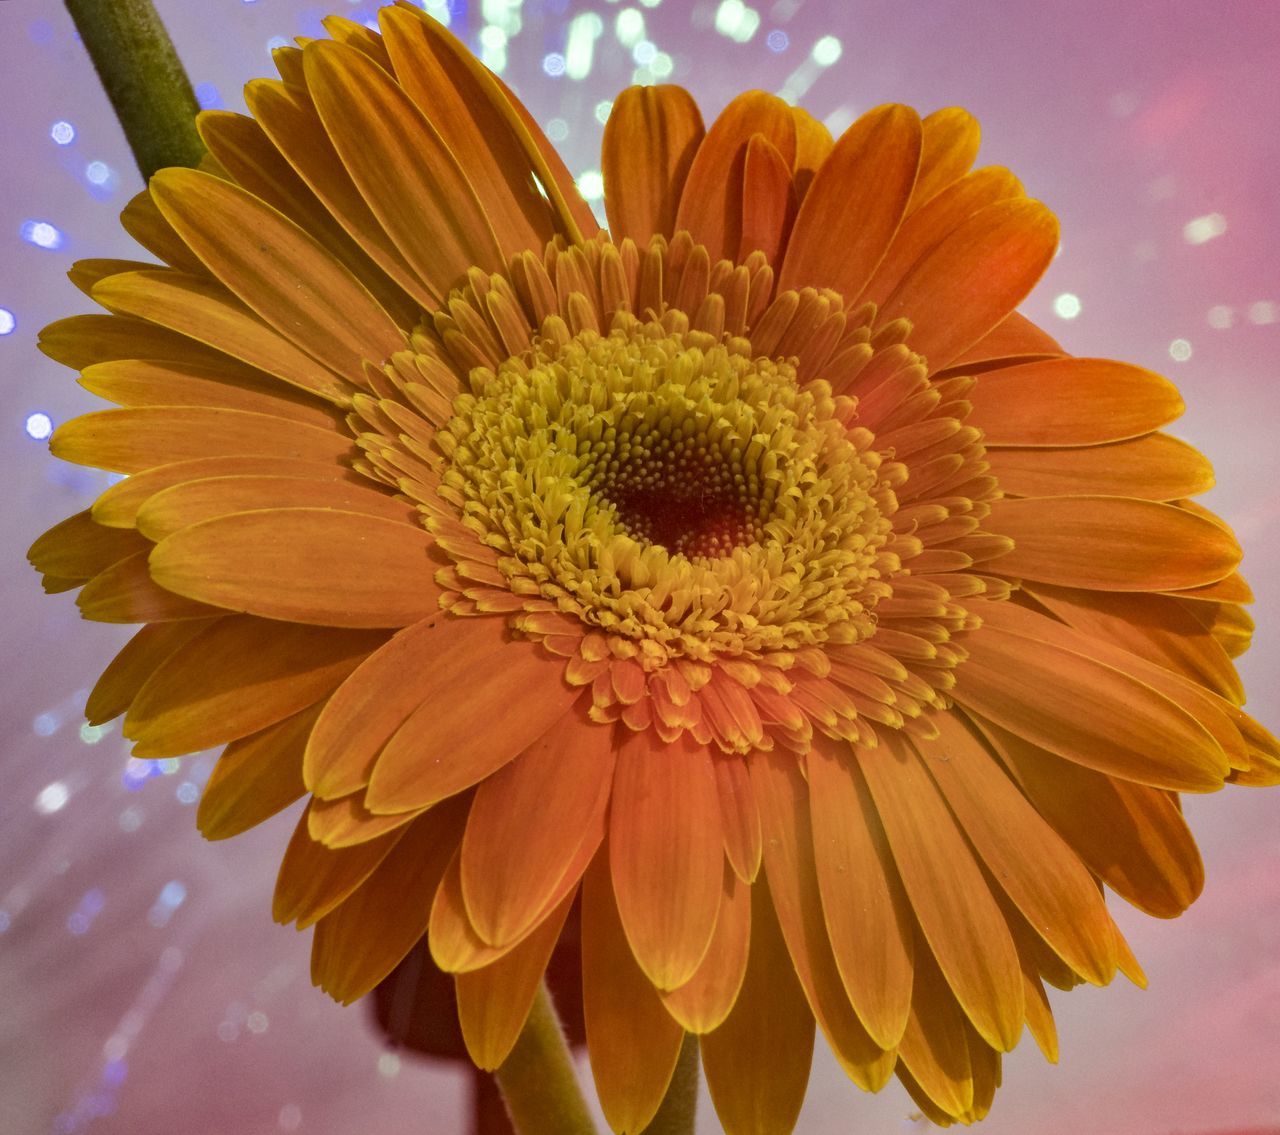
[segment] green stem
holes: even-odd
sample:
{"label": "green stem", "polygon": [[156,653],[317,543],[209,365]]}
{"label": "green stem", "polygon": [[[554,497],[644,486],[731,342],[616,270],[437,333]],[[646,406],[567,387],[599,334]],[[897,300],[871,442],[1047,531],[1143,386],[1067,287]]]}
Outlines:
{"label": "green stem", "polygon": [[495,1074],[517,1132],[521,1135],[595,1135],[596,1130],[580,1090],[571,1056],[544,981],[539,989],[528,1019],[511,1053]]}
{"label": "green stem", "polygon": [[643,1135],[693,1135],[695,1128],[696,1109],[699,1079],[699,1049],[697,1037],[687,1032],[684,1039],[673,1076],[665,1097],[653,1119],[644,1130]]}
{"label": "green stem", "polygon": [[166,30],[150,0],[64,0],[129,142],[142,177],[146,180],[159,169],[175,165],[195,167],[205,151],[193,121],[199,108],[192,86]]}

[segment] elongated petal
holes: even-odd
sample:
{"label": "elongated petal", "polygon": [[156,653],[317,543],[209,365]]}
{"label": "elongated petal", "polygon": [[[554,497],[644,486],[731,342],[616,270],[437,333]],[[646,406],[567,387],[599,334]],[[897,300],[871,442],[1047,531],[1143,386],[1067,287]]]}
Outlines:
{"label": "elongated petal", "polygon": [[362,792],[357,791],[335,799],[325,799],[313,796],[308,805],[308,830],[312,839],[330,848],[339,849],[374,839],[403,825],[410,823],[426,809],[388,815],[381,815],[370,812],[365,805]]}
{"label": "elongated petal", "polygon": [[771,264],[777,262],[788,240],[796,214],[797,204],[790,169],[778,150],[761,135],[752,135],[745,153],[743,175],[742,229],[736,260],[743,261],[754,251],[763,252]]}
{"label": "elongated petal", "polygon": [[493,1071],[507,1058],[525,1023],[536,993],[573,901],[571,894],[534,931],[503,957],[486,967],[457,975],[455,979],[459,1021],[468,1052],[476,1066],[487,1071]]}
{"label": "elongated petal", "polygon": [[182,529],[214,518],[241,512],[283,508],[328,508],[380,517],[406,524],[416,523],[419,514],[413,506],[372,488],[336,480],[266,475],[254,476],[244,475],[188,481],[161,491],[150,497],[139,510],[137,520],[139,530],[156,543]]}
{"label": "elongated petal", "polygon": [[[452,619],[438,639],[449,665],[435,667],[434,680],[421,705],[406,720],[379,755],[368,786],[367,805],[373,812],[399,812],[430,805],[477,783],[512,760],[560,720],[582,691],[564,682],[560,666],[528,642],[511,641],[500,618]],[[512,705],[515,692],[521,695],[520,705]]]}
{"label": "elongated petal", "polygon": [[318,704],[227,746],[206,783],[197,811],[196,822],[201,834],[211,840],[228,838],[246,831],[281,811],[305,793],[301,770],[306,739],[320,709]]}
{"label": "elongated petal", "polygon": [[606,847],[600,852],[584,878],[582,900],[582,959],[584,1015],[591,1070],[606,1121],[617,1135],[638,1135],[649,1122],[663,1099],[674,1069],[685,1030],[666,1012],[656,990],[635,960],[615,902]]}
{"label": "elongated petal", "polygon": [[796,129],[790,109],[780,98],[753,90],[733,99],[708,130],[691,164],[681,197],[676,219],[676,230],[688,230],[695,242],[705,246],[713,262],[734,252],[740,241],[742,221],[741,212],[743,171],[747,145],[752,135],[759,134],[774,145],[790,166],[796,152]]}
{"label": "elongated petal", "polygon": [[910,910],[879,819],[851,745],[816,734],[807,762],[815,865],[827,931],[845,989],[866,1030],[883,1049],[895,1048],[905,1028],[912,997],[912,927]]}
{"label": "elongated petal", "polygon": [[353,512],[319,508],[285,508],[237,513],[208,520],[168,536],[149,555],[152,578],[173,592],[221,607],[275,619],[340,627],[401,627],[439,611],[433,575],[438,565],[430,558],[431,536],[419,526]]}
{"label": "elongated petal", "polygon": [[296,387],[280,382],[266,373],[228,359],[225,364],[216,367],[194,363],[130,359],[108,361],[84,367],[79,385],[121,406],[201,406],[250,411],[332,430],[342,429],[342,416],[332,405]]}
{"label": "elongated petal", "polygon": [[150,677],[186,642],[210,625],[209,621],[193,619],[151,624],[142,627],[116,656],[103,672],[90,694],[85,707],[86,718],[91,725],[103,724],[127,710]]}
{"label": "elongated petal", "polygon": [[349,438],[327,429],[266,414],[227,409],[187,406],[150,406],[100,411],[73,419],[56,429],[50,444],[54,455],[76,464],[91,465],[118,472],[132,473],[167,464],[220,456],[276,456],[316,462],[334,463],[350,456],[355,450]]}
{"label": "elongated petal", "polygon": [[951,362],[948,372],[971,374],[998,366],[1047,357],[1061,356],[1065,353],[1060,345],[1046,332],[1017,311],[1013,311],[977,342]]}
{"label": "elongated petal", "polygon": [[980,128],[977,119],[961,107],[947,107],[936,111],[923,118],[920,170],[907,212],[913,212],[967,173],[978,153],[980,141]]}
{"label": "elongated petal", "polygon": [[1072,850],[1040,816],[999,766],[987,747],[950,713],[937,717],[940,736],[934,741],[915,741],[917,751],[982,861],[1028,921],[1071,968],[1093,984],[1107,984],[1116,973],[1112,923],[1092,876]]}
{"label": "elongated petal", "polygon": [[955,821],[910,745],[898,734],[885,731],[877,749],[860,752],[859,759],[904,884],[928,944],[958,1001],[983,1037],[1003,1051],[1016,1045],[1023,1021],[1022,982],[1015,949],[1003,916]]}
{"label": "elongated petal", "polygon": [[917,985],[912,1001],[910,1017],[901,1043],[900,1057],[918,1085],[942,1112],[949,1116],[962,1116],[972,1107],[974,1094],[974,1076],[968,1043],[965,1015],[926,943],[921,940],[918,952]]}
{"label": "elongated petal", "polygon": [[1200,855],[1181,811],[1167,792],[1108,776],[1055,756],[985,721],[981,726],[1038,810],[1069,843],[1089,868],[1126,900],[1156,917],[1177,917],[1191,904],[1203,888],[1204,872]]}
{"label": "elongated petal", "polygon": [[629,237],[645,248],[651,235],[674,236],[677,210],[687,174],[706,131],[695,101],[683,88],[666,84],[628,87],[615,100],[604,131],[602,158],[606,211],[614,243]]}
{"label": "elongated petal", "polygon": [[495,87],[486,86],[432,26],[420,13],[404,8],[385,7],[377,13],[387,51],[398,82],[440,135],[441,142],[457,159],[479,197],[484,213],[491,221],[504,253],[509,257],[530,248],[541,248],[555,233],[555,224],[546,200],[535,186],[532,162],[501,103],[505,101]]}
{"label": "elongated petal", "polygon": [[461,881],[469,918],[483,940],[500,947],[523,935],[543,908],[575,856],[584,830],[602,817],[607,806],[614,767],[614,729],[589,721],[583,712],[574,708],[510,763],[483,782],[477,789],[462,846]]}
{"label": "elongated petal", "polygon": [[750,769],[760,811],[764,841],[764,865],[777,916],[791,959],[811,1009],[846,1074],[865,1090],[878,1090],[891,1075],[894,1057],[872,1041],[848,1000],[828,939],[814,860],[808,788],[794,755],[784,751],[754,753],[750,759]]}
{"label": "elongated petal", "polygon": [[660,994],[668,1012],[690,1033],[705,1034],[719,1027],[731,1010],[743,981],[746,968],[750,938],[751,887],[741,881],[726,862],[724,869],[723,892],[712,939],[699,967],[690,980],[678,988]]}
{"label": "elongated petal", "polygon": [[308,87],[332,144],[374,215],[428,289],[441,298],[474,266],[491,271],[504,266],[504,257],[492,227],[464,170],[405,92],[383,70],[356,50],[329,41],[314,41],[303,50]]}
{"label": "elongated petal", "polygon": [[220,619],[177,649],[140,690],[124,722],[124,734],[136,741],[135,754],[142,757],[175,756],[242,737],[282,720],[330,693],[384,638],[377,632],[340,630],[284,624],[245,616]]}
{"label": "elongated petal", "polygon": [[170,330],[142,320],[118,315],[91,313],[61,319],[41,329],[37,344],[42,353],[75,370],[108,360],[135,359],[183,359],[217,367],[231,361],[227,355]]}
{"label": "elongated petal", "polygon": [[838,140],[810,186],[796,220],[777,282],[779,291],[807,286],[832,288],[850,300],[859,295],[881,261],[907,209],[920,161],[921,127],[917,113],[905,106],[887,105],[863,114]]}
{"label": "elongated petal", "polygon": [[1176,506],[1156,502],[1106,496],[1062,497],[996,500],[984,528],[1013,539],[1016,547],[993,565],[1001,574],[1065,586],[1122,591],[1150,591],[1202,586],[1229,576],[1241,559],[1241,551],[1230,531]]}
{"label": "elongated petal", "polygon": [[375,758],[408,717],[435,692],[441,679],[436,661],[452,649],[450,636],[456,625],[437,616],[429,616],[403,630],[365,660],[329,700],[309,740],[303,771],[309,790],[324,798],[339,798],[367,786]]}
{"label": "elongated petal", "polygon": [[614,779],[610,823],[610,860],[612,883],[626,936],[641,968],[660,989],[674,989],[690,979],[710,944],[721,896],[724,858],[716,781],[708,750],[685,736],[667,745],[650,729],[627,736],[620,745]]}
{"label": "elongated petal", "polygon": [[968,396],[973,408],[965,423],[984,430],[986,445],[1039,446],[1090,445],[1136,437],[1169,424],[1181,414],[1185,406],[1174,385],[1153,371],[1111,360],[1073,357],[1047,360],[993,370],[980,375]]}
{"label": "elongated petal", "polygon": [[1084,766],[1149,785],[1183,791],[1211,791],[1219,787],[1229,768],[1225,755],[1210,735],[1187,712],[1155,690],[1127,674],[1061,646],[986,626],[966,636],[967,661],[957,670],[956,702],[1028,741]]}
{"label": "elongated petal", "polygon": [[158,585],[149,574],[147,552],[142,551],[120,560],[85,584],[76,601],[82,617],[96,621],[118,623],[159,622],[193,619],[203,620],[221,613],[218,608],[179,595]]}
{"label": "elongated petal", "polygon": [[451,855],[455,852],[465,818],[466,802],[452,802],[415,821],[362,886],[316,926],[312,957],[312,980],[337,1000],[347,1004],[365,995],[394,969],[426,931],[432,900]]}
{"label": "elongated petal", "polygon": [[761,862],[762,842],[759,813],[746,763],[738,757],[713,753],[713,760],[720,799],[720,809],[726,856],[733,869],[744,882],[754,883]]}
{"label": "elongated petal", "polygon": [[313,840],[309,834],[308,817],[305,810],[295,829],[280,866],[273,901],[273,918],[282,924],[297,921],[300,929],[312,924],[337,907],[370,875],[407,831],[407,826],[388,833],[379,838],[341,849],[330,849]]}
{"label": "elongated petal", "polygon": [[1215,484],[1212,466],[1200,452],[1186,442],[1162,433],[1152,433],[1136,439],[1109,444],[1069,448],[988,448],[986,458],[992,474],[997,478],[1003,491],[1017,496],[1108,495],[1167,502],[1205,492]]}
{"label": "elongated petal", "polygon": [[292,384],[339,403],[345,402],[353,387],[269,326],[212,280],[168,270],[130,272],[108,278],[94,287],[93,298],[111,311],[142,318],[214,348]]}
{"label": "elongated petal", "polygon": [[1052,213],[1038,201],[1015,199],[996,202],[971,215],[917,262],[885,302],[878,315],[882,323],[905,316],[914,324],[907,344],[926,357],[932,372],[942,369],[991,330],[1017,307],[1046,269],[1057,247],[1058,225]]}
{"label": "elongated petal", "polygon": [[47,575],[71,579],[88,579],[123,559],[148,548],[148,542],[135,532],[102,526],[87,510],[74,514],[48,530],[33,543],[27,554],[29,561],[37,571]]}
{"label": "elongated petal", "polygon": [[356,386],[365,386],[362,365],[365,360],[380,364],[406,344],[402,330],[345,267],[303,230],[255,196],[223,180],[192,170],[177,168],[161,171],[151,182],[151,192],[161,210],[182,237],[225,285],[271,326],[324,365]]}
{"label": "elongated petal", "polygon": [[972,172],[952,184],[906,217],[897,231],[888,249],[858,298],[862,302],[883,303],[919,259],[943,240],[961,223],[978,210],[998,201],[1022,196],[1022,185],[1011,172],[1001,167],[987,167]]}
{"label": "elongated petal", "polygon": [[720,1027],[701,1038],[701,1053],[708,1086],[718,1118],[727,1135],[786,1135],[794,1128],[807,1087],[814,1039],[814,1021],[780,931],[767,885],[762,880],[751,887],[751,939],[745,978],[731,1013]]}

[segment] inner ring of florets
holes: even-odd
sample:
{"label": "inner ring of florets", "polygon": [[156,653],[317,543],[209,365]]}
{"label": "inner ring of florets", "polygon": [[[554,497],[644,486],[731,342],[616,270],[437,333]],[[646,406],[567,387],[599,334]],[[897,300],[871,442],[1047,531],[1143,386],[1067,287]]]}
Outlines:
{"label": "inner ring of florets", "polygon": [[838,401],[822,381],[799,386],[789,363],[753,357],[746,342],[668,329],[621,312],[606,335],[589,330],[570,337],[561,323],[545,328],[528,353],[471,373],[471,392],[458,397],[448,429],[454,441],[443,483],[471,528],[500,553],[499,565],[515,593],[552,598],[560,609],[606,631],[663,644],[667,652],[698,657],[863,639],[874,629],[874,606],[893,567],[885,551],[893,496],[878,478],[879,455],[859,448],[837,416]]}

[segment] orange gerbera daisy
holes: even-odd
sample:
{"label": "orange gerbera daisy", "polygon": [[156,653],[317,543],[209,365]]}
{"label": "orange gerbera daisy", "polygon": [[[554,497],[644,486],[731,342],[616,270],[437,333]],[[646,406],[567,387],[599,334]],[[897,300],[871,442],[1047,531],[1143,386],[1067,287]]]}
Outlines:
{"label": "orange gerbera daisy", "polygon": [[138,757],[166,757],[226,743],[198,811],[210,839],[233,835],[309,795],[280,871],[275,916],[314,928],[314,980],[343,1002],[367,994],[425,933],[437,965],[456,975],[462,1029],[477,1065],[495,1068],[513,1046],[568,911],[580,895],[585,1013],[592,1067],[607,1120],[620,1133],[643,1128],[662,1098],[686,1030],[698,1034],[712,1097],[729,1133],[789,1130],[804,1096],[816,1021],[851,1080],[874,1091],[895,1074],[935,1122],[982,1117],[1024,1025],[1051,1060],[1056,1040],[1044,988],[1142,975],[1104,906],[1101,883],[1152,915],[1175,916],[1201,889],[1201,867],[1176,794],[1280,781],[1278,743],[1247,716],[1232,659],[1250,639],[1237,544],[1225,524],[1189,499],[1212,483],[1205,459],[1161,430],[1182,408],[1166,379],[1122,362],[1074,358],[1014,311],[1055,254],[1057,222],[1005,169],[974,169],[978,127],[965,111],[878,107],[834,140],[806,113],[758,91],[737,97],[707,130],[690,95],[671,85],[623,91],[604,130],[605,234],[527,110],[446,31],[408,4],[380,12],[381,34],[335,17],[330,39],[276,52],[281,79],[248,85],[250,116],[204,113],[205,169],[166,169],[123,212],[125,228],[165,264],[84,261],[72,275],[110,314],[73,317],[47,328],[42,347],[119,407],[70,421],[52,439],[55,455],[129,475],[32,548],[50,591],[78,587],[85,618],[146,624],[106,670],[87,707],[95,723],[123,714]]}

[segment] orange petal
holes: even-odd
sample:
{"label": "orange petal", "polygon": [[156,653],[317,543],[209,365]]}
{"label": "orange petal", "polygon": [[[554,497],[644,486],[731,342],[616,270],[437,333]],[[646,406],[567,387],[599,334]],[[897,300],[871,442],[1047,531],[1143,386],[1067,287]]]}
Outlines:
{"label": "orange petal", "polygon": [[761,862],[762,844],[759,814],[746,762],[736,755],[712,753],[720,801],[720,810],[726,857],[739,878],[748,883],[754,883]]}
{"label": "orange petal", "polygon": [[1063,349],[1051,336],[1015,310],[949,365],[949,372],[971,374],[993,367],[1030,359],[1064,355]]}
{"label": "orange petal", "polygon": [[1189,678],[1238,705],[1244,702],[1244,689],[1230,657],[1211,631],[1175,599],[1157,595],[1084,591],[1037,584],[1029,589],[1034,598],[1067,624],[1081,632],[1114,645]]}
{"label": "orange petal", "polygon": [[857,1014],[874,1041],[884,1049],[895,1049],[905,1029],[912,996],[912,925],[909,907],[878,816],[850,744],[816,734],[807,762],[815,866],[827,931],[842,981]]}
{"label": "orange petal", "polygon": [[120,214],[121,225],[138,243],[163,262],[182,271],[197,274],[207,274],[205,266],[185,244],[160,212],[148,191],[144,189],[131,198]]}
{"label": "orange petal", "polygon": [[814,1036],[814,1022],[779,928],[767,885],[763,879],[751,887],[751,939],[745,979],[729,1016],[719,1028],[701,1038],[701,1053],[708,1086],[718,1118],[727,1135],[788,1135],[796,1123],[808,1083]]}
{"label": "orange petal", "polygon": [[897,732],[883,731],[878,749],[859,751],[858,757],[907,893],[930,948],[958,1001],[984,1038],[1002,1050],[1010,1050],[1017,1042],[1023,1023],[1022,981],[1016,951],[1003,917],[959,827],[907,741]]}
{"label": "orange petal", "polygon": [[1107,496],[1061,496],[993,501],[984,529],[1013,539],[1016,547],[991,565],[1001,574],[1063,586],[1122,591],[1149,591],[1198,587],[1227,577],[1240,562],[1241,551],[1230,531],[1178,507],[1157,502]]}
{"label": "orange petal", "polygon": [[430,616],[399,632],[363,662],[329,700],[310,738],[304,763],[304,775],[309,789],[318,796],[339,799],[368,785],[375,758],[410,714],[432,696],[440,679],[436,662],[443,654],[455,624]]}
{"label": "orange petal", "polygon": [[425,932],[434,895],[451,855],[455,852],[466,814],[466,800],[451,802],[414,821],[371,876],[343,904],[317,924],[313,943],[312,981],[345,1005],[368,993],[399,964]]}
{"label": "orange petal", "polygon": [[1172,918],[1182,913],[1200,894],[1204,880],[1203,864],[1192,835],[1175,801],[1165,791],[1117,779],[1059,758],[985,721],[980,725],[1039,812],[1058,831],[1094,873],[1126,900],[1155,917]]}
{"label": "orange petal", "polygon": [[955,701],[1037,746],[1099,771],[1155,786],[1182,791],[1211,791],[1219,787],[1228,770],[1227,758],[1215,741],[1191,715],[1145,683],[1061,645],[1029,638],[988,625],[964,636],[969,657],[956,671]]}
{"label": "orange petal", "polygon": [[614,767],[613,728],[590,721],[582,710],[572,708],[539,739],[478,786],[462,844],[461,882],[469,920],[483,940],[500,947],[524,935],[555,890],[575,856],[585,829],[601,821],[608,802]]}
{"label": "orange petal", "polygon": [[541,249],[556,231],[546,199],[536,190],[530,159],[501,104],[504,100],[496,87],[484,85],[421,15],[405,8],[384,7],[377,14],[396,79],[438,133],[444,146],[455,156],[471,182],[507,256],[529,249]]}
{"label": "orange petal", "polygon": [[92,510],[95,520],[104,525],[129,528],[136,526],[138,510],[152,495],[176,484],[222,476],[272,475],[367,484],[367,479],[349,468],[329,462],[297,460],[293,458],[258,455],[239,456],[231,455],[174,462],[132,474],[109,488],[94,503]]}
{"label": "orange petal", "polygon": [[[401,328],[412,328],[420,316],[420,307],[338,223],[271,141],[261,123],[243,115],[217,110],[201,113],[197,123],[201,138],[238,184],[285,215],[343,262]],[[313,134],[324,134],[314,110],[310,110]],[[306,145],[312,138],[293,139],[294,145]],[[296,53],[301,72],[301,51]]]}
{"label": "orange petal", "polygon": [[789,107],[778,97],[759,91],[748,91],[732,100],[711,126],[693,158],[680,200],[675,226],[676,230],[687,230],[696,242],[705,246],[713,263],[735,251],[740,241],[743,173],[747,145],[752,135],[759,133],[779,151],[788,165],[793,162],[796,151],[796,126]]}
{"label": "orange petal", "polygon": [[1154,433],[1131,440],[1102,445],[1071,448],[987,448],[986,457],[990,472],[997,478],[1004,492],[1021,496],[1094,495],[1120,496],[1159,501],[1171,501],[1205,492],[1215,484],[1212,466],[1200,452],[1186,442],[1162,433]]}
{"label": "orange petal", "polygon": [[124,735],[136,741],[135,756],[155,758],[180,755],[249,735],[305,708],[332,691],[384,637],[378,633],[290,625],[248,617],[221,618],[177,649],[141,688],[124,722]]}
{"label": "orange petal", "polygon": [[1174,385],[1157,373],[1135,366],[1106,359],[1069,357],[1046,360],[988,371],[980,375],[967,397],[973,408],[965,423],[984,430],[986,445],[1035,446],[1091,445],[1135,437],[1166,425],[1180,416],[1185,406]]}
{"label": "orange petal", "polygon": [[1116,963],[1112,923],[1093,878],[1071,849],[1038,814],[995,760],[989,749],[952,714],[940,714],[934,718],[940,733],[935,741],[914,741],[923,762],[976,851],[1005,892],[1039,934],[1076,973],[1097,986],[1107,984],[1114,976]]}
{"label": "orange petal", "polygon": [[151,194],[176,231],[225,285],[266,322],[308,354],[355,386],[364,386],[363,361],[380,364],[407,344],[403,332],[344,265],[289,219],[238,186],[194,170],[175,168],[160,171],[151,181]]}
{"label": "orange petal", "polygon": [[275,619],[342,627],[401,627],[438,612],[438,590],[432,577],[437,566],[428,554],[434,541],[422,527],[379,517],[325,508],[283,508],[233,514],[205,521],[171,535],[156,546],[150,556],[150,571],[157,583],[173,592],[222,607]]}
{"label": "orange petal", "polygon": [[802,200],[811,185],[817,170],[831,153],[834,143],[830,130],[821,122],[803,108],[792,106],[791,111],[796,134],[795,158],[792,164],[794,185],[798,200]]}
{"label": "orange petal", "polygon": [[347,400],[353,387],[272,329],[218,284],[208,279],[174,271],[159,270],[130,272],[107,278],[93,289],[93,299],[113,312],[140,317],[212,347],[294,385],[340,404]]}
{"label": "orange petal", "polygon": [[665,1010],[657,992],[636,961],[622,926],[611,883],[607,848],[603,848],[584,877],[582,900],[582,964],[584,1017],[591,1070],[605,1119],[616,1133],[638,1133],[648,1125],[667,1091],[685,1032]]}
{"label": "orange petal", "polygon": [[284,809],[306,792],[301,773],[302,757],[307,737],[320,709],[317,704],[256,733],[230,744],[218,760],[203,791],[196,814],[197,827],[206,839],[217,840],[241,834]]}
{"label": "orange petal", "polygon": [[116,623],[163,622],[172,620],[203,619],[220,614],[218,608],[180,596],[158,585],[149,574],[147,552],[143,551],[121,560],[96,576],[82,588],[76,602],[83,618],[97,621]]}
{"label": "orange petal", "polygon": [[380,815],[370,812],[364,805],[363,792],[358,791],[332,800],[312,796],[308,810],[308,830],[312,839],[330,848],[340,849],[373,839],[412,821],[426,809],[389,815]]}
{"label": "orange petal", "polygon": [[878,1091],[892,1073],[894,1054],[881,1049],[867,1033],[849,1001],[828,940],[814,858],[808,789],[794,754],[779,750],[751,754],[750,769],[760,811],[764,843],[764,865],[777,916],[789,953],[813,1014],[847,1075],[864,1090]]}
{"label": "orange petal", "polygon": [[264,414],[218,408],[153,406],[101,411],[77,417],[57,428],[50,442],[51,453],[64,460],[118,472],[133,473],[161,465],[216,456],[271,455],[332,464],[354,453],[351,439],[327,429]]}
{"label": "orange petal", "polygon": [[967,1019],[926,943],[922,939],[917,952],[918,964],[909,1020],[901,1042],[900,1057],[918,1085],[943,1113],[951,1117],[963,1116],[973,1106],[974,1078],[967,1036]]}
{"label": "orange petal", "polygon": [[508,953],[488,966],[455,976],[458,1017],[467,1051],[476,1067],[491,1072],[505,1061],[523,1028],[538,988],[575,896],[570,894],[536,929]]}
{"label": "orange petal", "polygon": [[749,139],[744,159],[742,217],[741,233],[736,260],[742,262],[754,251],[762,251],[770,263],[776,263],[788,241],[797,210],[797,202],[792,182],[791,170],[777,149],[761,135],[755,134]]}
{"label": "orange petal", "polygon": [[89,579],[125,558],[148,549],[148,542],[136,532],[103,526],[87,510],[72,515],[48,530],[32,544],[27,554],[29,561],[36,571],[52,576],[71,579]]}
{"label": "orange petal", "polygon": [[[335,150],[316,111],[303,88],[266,80],[254,80],[244,88],[248,107],[273,142],[311,190],[354,241],[396,284],[423,306],[435,306],[438,297],[419,278],[393,238],[381,226]],[[297,62],[301,64],[301,52],[297,52]]]}
{"label": "orange petal", "polygon": [[886,253],[858,298],[862,302],[883,303],[917,261],[951,233],[958,225],[978,210],[998,201],[1022,196],[1022,185],[1011,172],[1001,167],[985,167],[963,177],[932,198],[927,204],[908,215],[895,235]]}
{"label": "orange petal", "polygon": [[746,968],[751,931],[751,887],[740,880],[729,866],[725,863],[723,889],[714,933],[704,958],[691,979],[679,988],[660,993],[667,1010],[689,1033],[704,1034],[718,1028],[732,1009],[743,981]]}
{"label": "orange petal", "polygon": [[227,359],[224,365],[214,367],[193,363],[138,360],[113,360],[84,367],[80,382],[84,388],[121,406],[201,406],[250,411],[321,427],[333,432],[344,429],[343,417],[334,407],[307,392],[281,382],[262,372]]}
{"label": "orange petal", "polygon": [[502,269],[506,263],[495,233],[463,168],[413,102],[386,72],[357,51],[341,44],[320,40],[304,47],[304,64],[309,91],[334,148],[377,219],[423,283],[436,297],[444,297],[473,265],[489,272]]}
{"label": "orange petal", "polygon": [[1057,248],[1058,224],[1052,213],[1039,202],[1014,198],[988,205],[959,224],[935,247],[919,259],[879,310],[880,323],[906,317],[914,325],[907,344],[926,358],[932,372],[944,368],[1006,318],[1029,293],[1047,267]]}
{"label": "orange petal", "polygon": [[313,840],[309,834],[308,807],[300,818],[281,863],[273,899],[273,918],[282,924],[297,921],[300,929],[310,925],[337,907],[370,875],[407,831],[408,827],[399,828],[378,838],[341,849],[330,849]]}
{"label": "orange petal", "polygon": [[618,750],[610,814],[610,862],[613,888],[627,939],[643,972],[661,989],[674,989],[691,979],[711,941],[721,896],[724,857],[717,785],[709,751],[685,733],[676,742],[666,743],[651,729],[626,735]]}
{"label": "orange petal", "polygon": [[145,683],[179,647],[210,625],[209,621],[193,619],[151,624],[142,627],[116,656],[103,672],[90,694],[84,712],[90,725],[98,725],[110,720],[127,710]]}
{"label": "orange petal", "polygon": [[[379,755],[370,780],[366,801],[373,812],[397,812],[428,806],[483,780],[520,754],[556,724],[583,691],[564,682],[560,661],[543,654],[531,642],[510,640],[504,621],[494,617],[456,618],[441,616],[438,659],[447,659],[447,664],[433,667],[433,680],[419,707],[412,712]],[[521,703],[517,712],[512,703],[518,694]]]}
{"label": "orange petal", "polygon": [[961,107],[947,107],[936,111],[923,118],[920,169],[908,208],[908,213],[913,212],[966,174],[976,158],[980,143],[980,128],[977,119]]}
{"label": "orange petal", "polygon": [[174,332],[139,319],[98,313],[68,317],[50,324],[40,331],[37,345],[43,353],[66,366],[80,370],[92,364],[110,360],[131,359],[182,359],[216,367],[230,362],[228,356]]}
{"label": "orange petal", "polygon": [[190,481],[165,489],[149,497],[137,513],[138,529],[150,539],[158,542],[183,529],[211,519],[236,513],[279,508],[328,508],[380,517],[406,524],[416,523],[419,514],[414,506],[375,489],[370,481],[363,486],[336,480],[268,475],[239,475]]}
{"label": "orange petal", "polygon": [[605,189],[605,207],[614,244],[629,237],[644,249],[653,234],[674,235],[678,203],[694,156],[705,134],[702,118],[692,97],[679,86],[663,85],[627,87],[615,100],[603,133],[602,165]]}
{"label": "orange petal", "polygon": [[851,302],[858,296],[880,262],[903,218],[920,162],[921,126],[914,109],[891,104],[867,112],[844,132],[817,173],[798,213],[778,280],[778,292],[808,286],[833,288]]}

